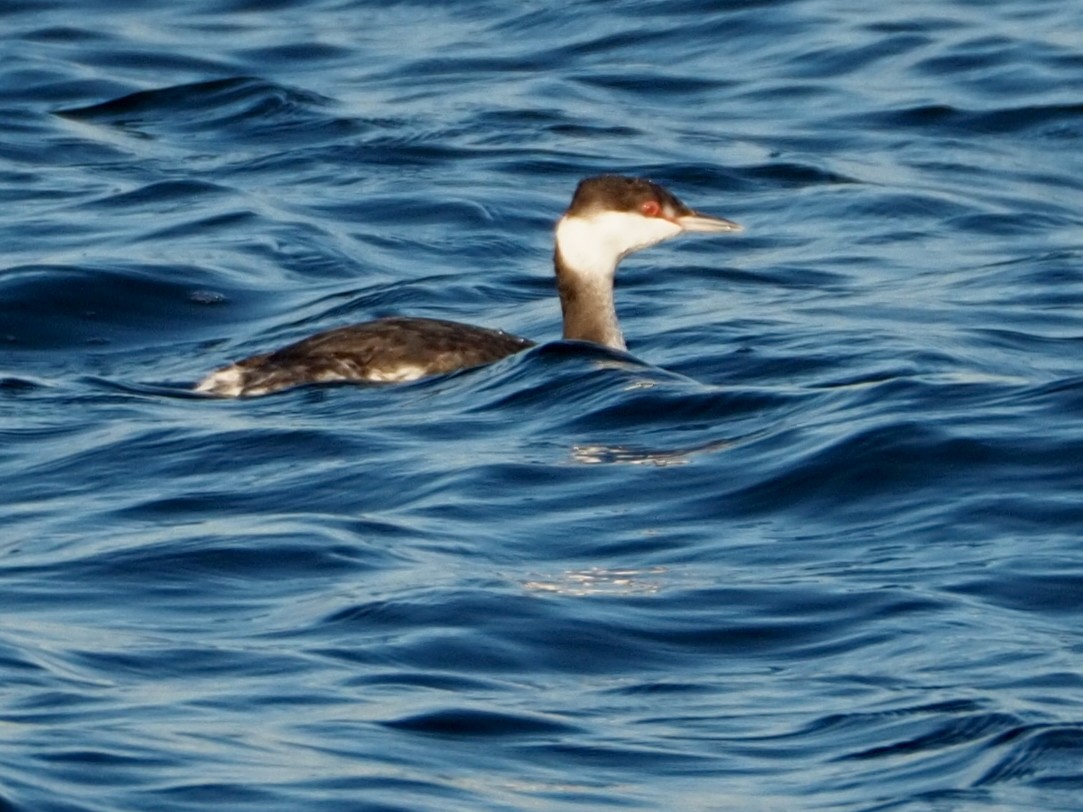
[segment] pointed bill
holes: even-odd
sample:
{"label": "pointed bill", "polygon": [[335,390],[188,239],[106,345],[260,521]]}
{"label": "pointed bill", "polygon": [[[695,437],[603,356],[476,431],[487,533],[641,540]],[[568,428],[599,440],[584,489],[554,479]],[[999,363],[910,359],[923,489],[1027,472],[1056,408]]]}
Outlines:
{"label": "pointed bill", "polygon": [[697,212],[691,212],[690,214],[682,215],[675,218],[675,222],[686,232],[703,232],[708,233],[731,232],[739,232],[744,229],[741,225],[733,221]]}

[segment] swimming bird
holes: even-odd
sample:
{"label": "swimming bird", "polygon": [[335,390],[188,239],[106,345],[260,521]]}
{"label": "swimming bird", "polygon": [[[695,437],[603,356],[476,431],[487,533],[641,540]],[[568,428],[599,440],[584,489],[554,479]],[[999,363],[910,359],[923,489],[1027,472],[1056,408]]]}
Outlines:
{"label": "swimming bird", "polygon": [[[271,352],[246,358],[211,373],[194,388],[197,392],[226,397],[256,396],[306,384],[333,382],[403,382],[487,364],[534,346],[535,342],[502,331],[431,318],[391,317],[325,331]],[[584,178],[577,186],[570,205],[556,225],[554,263],[563,318],[563,339],[592,342],[623,351],[626,347],[614,306],[614,278],[619,261],[630,254],[687,232],[740,232],[738,223],[692,210],[663,187],[645,179],[611,175]]]}

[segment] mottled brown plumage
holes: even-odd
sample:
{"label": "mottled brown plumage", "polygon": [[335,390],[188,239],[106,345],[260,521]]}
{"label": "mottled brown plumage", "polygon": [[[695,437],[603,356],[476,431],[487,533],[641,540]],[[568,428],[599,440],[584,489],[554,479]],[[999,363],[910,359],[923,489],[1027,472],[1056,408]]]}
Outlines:
{"label": "mottled brown plumage", "polygon": [[198,391],[229,396],[265,394],[305,383],[325,383],[338,381],[401,382],[490,363],[533,346],[535,342],[499,331],[436,319],[392,317],[326,331],[269,353],[251,357],[218,371],[200,385]]}

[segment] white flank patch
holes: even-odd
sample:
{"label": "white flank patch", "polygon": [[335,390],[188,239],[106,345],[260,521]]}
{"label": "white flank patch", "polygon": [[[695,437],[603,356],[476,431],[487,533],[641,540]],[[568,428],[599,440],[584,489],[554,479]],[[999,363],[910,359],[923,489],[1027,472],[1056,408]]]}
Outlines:
{"label": "white flank patch", "polygon": [[366,379],[373,382],[390,383],[406,382],[416,380],[426,375],[428,371],[423,367],[412,365],[402,365],[397,367],[381,370],[377,369],[368,371]]}
{"label": "white flank patch", "polygon": [[196,386],[194,391],[209,394],[227,397],[238,397],[243,393],[244,377],[242,370],[234,365],[216,371],[210,374]]}

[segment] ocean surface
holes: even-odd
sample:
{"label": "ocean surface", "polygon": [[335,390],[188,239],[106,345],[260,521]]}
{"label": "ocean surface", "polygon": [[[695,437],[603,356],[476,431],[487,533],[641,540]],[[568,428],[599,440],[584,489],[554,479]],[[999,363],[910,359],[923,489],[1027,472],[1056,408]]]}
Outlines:
{"label": "ocean surface", "polygon": [[[0,812],[667,810],[955,812],[1083,809],[1083,4],[1058,0],[811,0],[415,1],[319,0],[1,0],[0,10]],[[330,327],[401,312],[506,328],[541,345],[489,367],[405,385],[310,387],[243,401],[194,396],[190,387],[212,368]],[[551,264],[552,230],[580,177],[605,172],[650,176],[694,207],[742,222],[743,234],[680,239],[627,259],[617,280],[628,354],[561,340]]]}

